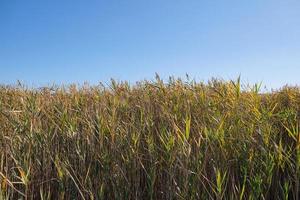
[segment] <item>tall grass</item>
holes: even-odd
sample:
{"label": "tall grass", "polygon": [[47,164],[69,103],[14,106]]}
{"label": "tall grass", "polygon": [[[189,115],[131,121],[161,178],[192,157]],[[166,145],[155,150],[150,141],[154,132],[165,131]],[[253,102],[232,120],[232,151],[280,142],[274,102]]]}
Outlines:
{"label": "tall grass", "polygon": [[158,76],[155,81],[144,81],[131,86],[127,82],[113,82],[108,86],[83,86],[79,88],[75,86],[34,89],[28,89],[23,86],[1,86],[0,94],[0,199],[219,199],[300,199],[300,137],[299,128],[300,106],[300,88],[286,87],[268,94],[261,94],[259,85],[241,87],[240,80],[228,82],[213,79],[207,84],[171,78],[165,84]]}

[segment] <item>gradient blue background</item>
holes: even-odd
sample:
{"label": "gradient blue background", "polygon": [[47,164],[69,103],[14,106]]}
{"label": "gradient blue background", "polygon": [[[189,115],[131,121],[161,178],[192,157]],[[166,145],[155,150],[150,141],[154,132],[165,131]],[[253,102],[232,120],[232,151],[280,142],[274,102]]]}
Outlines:
{"label": "gradient blue background", "polygon": [[182,77],[187,73],[193,78],[200,80],[209,80],[212,76],[227,79],[236,78],[240,73],[244,82],[252,83],[262,81],[267,87],[277,88],[287,83],[292,85],[300,84],[299,76],[300,72],[300,0],[253,0],[249,1],[231,0],[216,1],[184,0],[106,0],[0,0],[0,83],[12,84],[19,80],[27,84],[37,86],[55,83],[82,83],[86,81],[94,85],[100,81],[106,82],[112,77],[118,80],[128,80],[132,83],[145,78],[153,80],[156,71],[164,78],[170,75]]}

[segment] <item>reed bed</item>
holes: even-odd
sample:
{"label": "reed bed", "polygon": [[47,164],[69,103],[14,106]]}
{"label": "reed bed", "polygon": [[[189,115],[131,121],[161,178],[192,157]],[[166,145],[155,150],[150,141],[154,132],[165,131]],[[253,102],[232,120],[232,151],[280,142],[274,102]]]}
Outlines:
{"label": "reed bed", "polygon": [[0,86],[0,199],[158,199],[300,199],[300,137],[299,128],[300,106],[300,89],[296,87],[284,87],[280,90],[261,94],[259,85],[241,86],[240,79],[236,81],[225,81],[213,79],[207,83],[171,78],[165,83],[158,76],[152,81],[141,81],[132,86],[126,82],[112,81],[109,86],[85,86],[76,87],[75,85],[34,89],[21,86]]}

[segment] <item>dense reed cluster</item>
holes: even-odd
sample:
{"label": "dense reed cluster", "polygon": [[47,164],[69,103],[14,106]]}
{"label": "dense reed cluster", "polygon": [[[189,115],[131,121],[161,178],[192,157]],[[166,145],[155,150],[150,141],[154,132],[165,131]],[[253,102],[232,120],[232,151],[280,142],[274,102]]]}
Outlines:
{"label": "dense reed cluster", "polygon": [[131,85],[125,82],[113,82],[108,86],[74,86],[31,89],[21,86],[0,86],[0,199],[220,199],[300,199],[300,135],[299,131],[300,103],[300,88],[288,87],[268,93],[260,93],[259,85],[241,87],[240,80],[228,82],[214,79],[206,83],[171,78],[165,83],[158,77],[153,81],[144,81]]}

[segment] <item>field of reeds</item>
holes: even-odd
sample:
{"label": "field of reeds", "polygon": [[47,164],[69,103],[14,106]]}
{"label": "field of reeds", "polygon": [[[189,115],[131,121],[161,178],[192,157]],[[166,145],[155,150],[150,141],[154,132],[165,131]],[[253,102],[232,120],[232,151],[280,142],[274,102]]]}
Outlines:
{"label": "field of reeds", "polygon": [[34,89],[19,85],[0,87],[0,199],[177,199],[300,199],[300,135],[299,131],[300,103],[300,89],[296,87],[284,87],[280,90],[261,94],[259,85],[241,85],[240,81],[224,81],[213,79],[207,83],[198,83],[192,80],[183,80],[171,78],[164,83],[158,76],[154,81],[144,81],[131,85],[125,82],[112,81],[110,85],[53,87]]}

